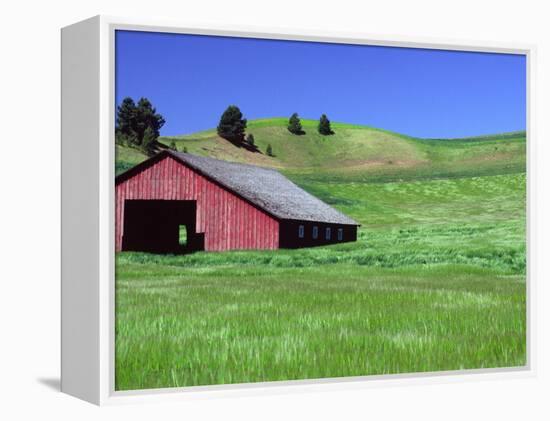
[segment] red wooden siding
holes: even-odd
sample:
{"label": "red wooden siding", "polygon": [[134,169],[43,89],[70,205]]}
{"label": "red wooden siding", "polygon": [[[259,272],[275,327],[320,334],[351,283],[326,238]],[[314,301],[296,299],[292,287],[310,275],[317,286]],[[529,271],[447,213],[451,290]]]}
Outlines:
{"label": "red wooden siding", "polygon": [[116,186],[116,251],[120,251],[122,247],[124,212],[124,203],[125,199],[178,200],[197,200],[197,233],[204,233],[204,245],[206,251],[219,251],[235,249],[275,249],[279,247],[279,222],[266,213],[250,204],[236,195],[204,177],[171,157],[167,156],[122,182]]}

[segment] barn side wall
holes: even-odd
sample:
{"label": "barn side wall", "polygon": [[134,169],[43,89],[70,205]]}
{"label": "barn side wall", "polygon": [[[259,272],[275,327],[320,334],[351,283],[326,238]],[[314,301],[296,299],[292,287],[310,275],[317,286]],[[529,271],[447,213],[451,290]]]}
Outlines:
{"label": "barn side wall", "polygon": [[124,201],[128,199],[185,200],[197,200],[197,212],[196,231],[204,234],[204,245],[206,251],[220,251],[236,249],[275,249],[279,247],[279,222],[267,214],[215,183],[202,176],[169,156],[168,156],[126,180],[116,186],[116,224],[115,231],[116,251],[121,251],[122,247],[124,212]]}
{"label": "barn side wall", "polygon": [[[347,242],[352,242],[357,240],[357,226],[306,221],[286,220],[281,222],[279,236],[281,248],[291,248],[312,247]],[[299,227],[303,225],[303,237],[299,237]],[[313,228],[317,226],[317,238],[313,237]],[[326,229],[330,227],[330,238],[326,239]],[[342,238],[338,240],[338,230],[342,228]]]}

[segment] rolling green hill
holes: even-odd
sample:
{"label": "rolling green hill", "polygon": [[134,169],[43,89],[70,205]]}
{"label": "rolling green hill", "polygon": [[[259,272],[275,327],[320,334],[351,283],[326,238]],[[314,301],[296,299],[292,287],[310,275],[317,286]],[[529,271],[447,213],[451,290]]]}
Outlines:
{"label": "rolling green hill", "polygon": [[[316,130],[316,120],[301,120],[306,134],[299,136],[291,134],[286,128],[287,118],[272,118],[249,121],[247,132],[254,135],[259,152],[252,152],[238,147],[219,137],[214,129],[183,136],[163,137],[159,140],[168,146],[174,140],[179,151],[186,150],[191,153],[239,162],[244,162],[276,168],[296,179],[321,181],[360,181],[364,182],[457,177],[501,174],[523,172],[525,168],[525,132],[460,139],[418,139],[371,127],[339,123],[332,124],[335,134],[331,136],[320,136]],[[139,150],[117,146],[117,174],[146,158]],[[268,144],[272,145],[275,156],[271,158],[264,153]]]}
{"label": "rolling green hill", "polygon": [[[499,214],[508,215],[507,203],[514,208],[509,212],[524,214],[526,150],[525,131],[459,139],[418,139],[370,127],[338,123],[332,124],[335,135],[321,137],[316,130],[316,120],[301,120],[306,134],[298,136],[287,131],[287,119],[275,118],[249,121],[247,132],[253,133],[258,153],[237,146],[218,136],[214,129],[190,135],[160,138],[165,145],[175,142],[178,150],[216,158],[277,168],[301,187],[359,221],[365,227],[394,227],[404,223],[409,224],[442,222],[446,220],[458,222],[457,212],[464,212],[461,222],[468,222],[470,213],[491,219]],[[146,159],[146,155],[136,149],[117,145],[117,174]],[[268,144],[272,144],[275,156],[270,158],[264,152]],[[435,219],[434,210],[439,210],[440,216]]]}

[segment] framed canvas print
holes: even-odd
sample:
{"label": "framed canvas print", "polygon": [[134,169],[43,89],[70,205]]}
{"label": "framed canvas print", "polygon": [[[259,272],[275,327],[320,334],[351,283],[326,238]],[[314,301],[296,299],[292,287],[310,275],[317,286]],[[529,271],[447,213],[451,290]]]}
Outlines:
{"label": "framed canvas print", "polygon": [[524,375],[532,371],[528,261],[530,106],[532,47],[386,39],[349,34],[325,34],[239,28],[207,28],[96,17],[62,29],[62,391],[97,404],[264,390],[290,390],[369,384],[369,379],[398,382],[425,380],[443,373],[450,378]]}

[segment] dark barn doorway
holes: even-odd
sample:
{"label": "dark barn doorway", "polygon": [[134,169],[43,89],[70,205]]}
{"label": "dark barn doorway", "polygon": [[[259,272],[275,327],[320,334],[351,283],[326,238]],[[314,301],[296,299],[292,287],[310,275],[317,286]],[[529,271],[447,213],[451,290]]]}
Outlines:
{"label": "dark barn doorway", "polygon": [[125,200],[124,213],[122,251],[141,251],[155,253],[184,253],[204,249],[204,234],[196,234],[196,201],[170,200]]}

